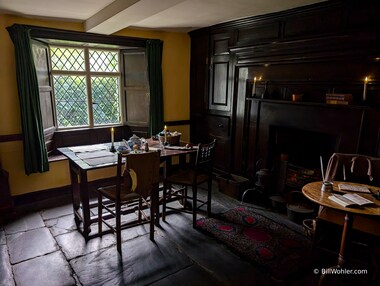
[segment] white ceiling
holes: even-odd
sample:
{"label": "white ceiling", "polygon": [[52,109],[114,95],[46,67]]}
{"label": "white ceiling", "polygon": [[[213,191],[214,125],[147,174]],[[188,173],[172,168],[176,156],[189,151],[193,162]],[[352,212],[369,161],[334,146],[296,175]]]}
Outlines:
{"label": "white ceiling", "polygon": [[127,27],[158,30],[187,32],[199,28],[249,16],[261,15],[325,1],[326,0],[0,0],[0,11],[13,14],[37,18],[49,18],[70,21],[77,21],[84,22],[86,31],[107,34],[111,34]]}

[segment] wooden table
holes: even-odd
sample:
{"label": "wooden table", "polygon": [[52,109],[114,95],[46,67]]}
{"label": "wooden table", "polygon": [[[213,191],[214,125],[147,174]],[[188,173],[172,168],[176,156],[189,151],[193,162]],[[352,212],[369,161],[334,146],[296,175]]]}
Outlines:
{"label": "wooden table", "polygon": [[[368,187],[372,193],[372,194],[366,194],[360,193],[361,196],[374,202],[376,204],[369,206],[357,208],[355,207],[344,207],[333,201],[328,198],[333,193],[329,192],[322,192],[321,190],[322,182],[313,182],[306,185],[302,188],[302,193],[310,200],[322,206],[338,210],[345,212],[345,218],[343,226],[343,230],[341,240],[339,256],[338,261],[338,266],[341,267],[345,264],[346,250],[346,245],[349,241],[350,236],[352,229],[353,219],[353,215],[357,214],[369,216],[380,216],[380,200],[376,200],[372,195],[377,193],[380,188],[362,184],[350,183],[351,184],[363,186]],[[338,184],[344,182],[334,182],[333,188],[333,192],[337,192],[341,193],[338,188]]]}
{"label": "wooden table", "polygon": [[[79,153],[72,152],[72,147],[66,147],[62,148],[58,148],[58,150],[69,159],[69,163],[72,195],[73,208],[75,221],[78,231],[80,231],[86,240],[97,236],[97,234],[90,235],[91,229],[91,224],[96,223],[98,220],[97,216],[91,216],[89,194],[88,178],[87,176],[89,171],[105,168],[113,167],[117,165],[117,156],[115,152],[113,161],[114,162],[96,165],[90,165],[84,160],[78,157]],[[190,149],[183,149],[179,150],[167,149],[161,149],[160,156],[163,161],[169,161],[170,158],[174,156],[180,156],[180,158],[184,158],[186,154],[194,154],[197,150],[195,147]],[[150,148],[159,148],[159,141],[147,140]],[[156,225],[158,222],[158,209],[156,215]],[[120,144],[115,143],[116,149]],[[83,222],[83,229],[80,227]],[[179,161],[183,161],[187,159],[182,159]]]}

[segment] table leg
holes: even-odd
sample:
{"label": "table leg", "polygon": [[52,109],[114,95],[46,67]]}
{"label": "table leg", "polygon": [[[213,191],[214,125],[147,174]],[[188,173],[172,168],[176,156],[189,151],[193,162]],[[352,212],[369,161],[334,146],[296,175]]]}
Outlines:
{"label": "table leg", "polygon": [[159,186],[158,185],[152,190],[151,197],[152,202],[151,203],[153,208],[153,212],[150,213],[153,214],[154,218],[154,222],[156,226],[158,226],[160,225],[159,221],[160,219],[159,206]]}
{"label": "table leg", "polygon": [[80,196],[82,205],[83,221],[83,234],[86,240],[90,239],[89,238],[89,233],[91,232],[90,223],[91,225],[90,219],[90,215],[89,196],[88,183],[87,176],[87,172],[81,169],[80,174]]}
{"label": "table leg", "polygon": [[70,172],[71,186],[72,200],[74,216],[75,222],[78,230],[80,227],[81,218],[78,213],[80,208],[80,189],[78,179],[78,174],[77,170],[74,165],[70,163]]}
{"label": "table leg", "polygon": [[[346,213],[345,218],[345,220],[343,228],[341,240],[340,249],[338,260],[338,265],[336,266],[331,267],[327,270],[339,269],[345,266],[346,260],[347,249],[347,245],[350,241],[350,237],[352,229],[353,221],[353,215],[350,213]],[[330,271],[325,272],[327,273],[321,275],[318,286],[327,285],[334,285],[343,277],[339,277],[335,275],[330,275],[326,274]]]}
{"label": "table leg", "polygon": [[345,218],[342,235],[340,249],[338,261],[338,266],[342,267],[343,265],[344,267],[346,256],[346,243],[347,245],[350,241],[350,237],[352,229],[353,221],[353,215],[350,213],[346,213]]}

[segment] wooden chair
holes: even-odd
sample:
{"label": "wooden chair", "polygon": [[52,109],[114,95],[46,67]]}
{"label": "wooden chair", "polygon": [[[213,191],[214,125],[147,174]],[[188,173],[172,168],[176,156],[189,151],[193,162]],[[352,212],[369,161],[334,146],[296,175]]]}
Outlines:
{"label": "wooden chair", "polygon": [[[166,214],[166,210],[169,209],[176,211],[183,211],[192,213],[193,217],[193,226],[195,229],[197,216],[197,211],[207,203],[207,215],[211,216],[211,200],[212,182],[213,160],[215,151],[216,141],[214,139],[211,143],[205,144],[199,144],[197,152],[194,167],[187,169],[178,171],[168,176],[164,179],[163,201],[162,218],[165,222]],[[199,184],[207,182],[207,200],[201,200],[197,198],[197,189]],[[182,200],[183,207],[185,208],[181,209],[167,206],[167,202],[177,198]],[[192,205],[191,210],[187,209],[186,206],[187,199],[192,200]],[[188,195],[188,187],[192,187],[192,196]],[[172,185],[179,185],[180,189],[174,189]],[[200,205],[197,205],[199,201]]]}
{"label": "wooden chair", "polygon": [[[158,213],[158,196],[160,161],[160,153],[155,151],[154,152],[138,153],[132,153],[125,155],[119,153],[118,158],[116,184],[109,186],[98,188],[98,220],[99,234],[102,235],[102,223],[108,226],[116,234],[117,240],[117,251],[122,255],[121,246],[121,229],[143,223],[142,219],[150,221],[150,239],[154,241],[154,221],[155,213]],[[136,207],[138,212],[136,222],[121,225],[122,206],[126,205],[128,210],[122,213],[129,213],[134,212]],[[107,221],[110,216],[116,218],[116,225],[114,226]],[[146,215],[144,211],[148,207],[150,210],[150,215]],[[122,162],[125,157],[125,163]],[[106,212],[102,213],[105,208]]]}

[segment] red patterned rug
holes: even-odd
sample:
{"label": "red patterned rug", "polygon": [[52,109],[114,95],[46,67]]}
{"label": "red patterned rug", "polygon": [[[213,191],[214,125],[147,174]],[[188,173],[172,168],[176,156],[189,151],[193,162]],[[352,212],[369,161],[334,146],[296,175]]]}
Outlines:
{"label": "red patterned rug", "polygon": [[197,227],[214,237],[236,251],[241,255],[251,260],[264,269],[269,272],[272,277],[276,279],[285,280],[297,273],[301,273],[308,265],[310,249],[310,243],[306,237],[292,230],[286,226],[264,216],[247,207],[237,207],[226,212],[215,218],[202,218],[197,221]]}

